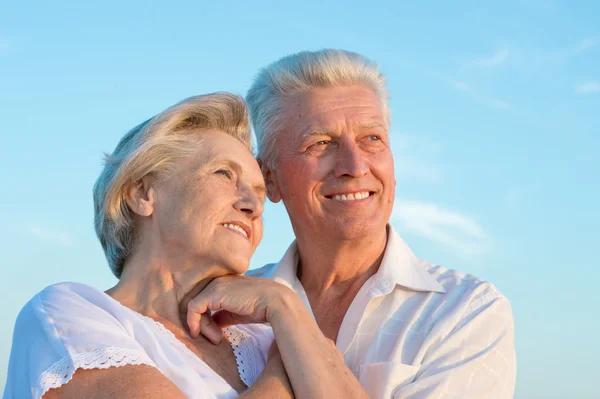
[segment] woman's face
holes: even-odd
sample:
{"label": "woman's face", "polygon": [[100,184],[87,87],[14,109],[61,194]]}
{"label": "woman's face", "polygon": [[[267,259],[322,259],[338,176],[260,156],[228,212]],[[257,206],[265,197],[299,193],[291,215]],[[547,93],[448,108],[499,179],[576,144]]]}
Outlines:
{"label": "woman's face", "polygon": [[176,267],[184,267],[208,263],[228,273],[242,274],[248,269],[250,259],[262,237],[262,219],[263,205],[266,195],[266,190],[260,168],[248,149],[236,139],[220,131],[206,131],[200,135],[201,142],[197,153],[177,165],[169,177],[157,186],[153,217],[153,229],[170,259],[177,261]]}

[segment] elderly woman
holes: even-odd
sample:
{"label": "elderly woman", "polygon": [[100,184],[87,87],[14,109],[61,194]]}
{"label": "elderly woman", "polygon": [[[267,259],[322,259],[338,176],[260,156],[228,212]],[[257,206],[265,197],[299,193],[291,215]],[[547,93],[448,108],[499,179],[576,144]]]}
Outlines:
{"label": "elderly woman", "polygon": [[[239,395],[246,397],[290,397],[293,393],[308,394],[303,376],[320,370],[308,370],[315,362],[305,358],[331,349],[299,299],[288,288],[269,280],[240,276],[249,268],[249,260],[262,236],[262,212],[266,191],[260,169],[250,153],[251,143],[247,112],[243,100],[231,94],[213,94],[187,99],[136,127],[126,134],[110,156],[94,188],[95,218],[96,231],[118,284],[105,292],[77,283],[63,283],[47,287],[25,305],[17,319],[4,397],[68,398],[91,397],[147,398],[160,397],[230,398]],[[241,322],[270,323],[274,330],[260,324],[232,326]],[[327,368],[326,356],[316,362]],[[213,320],[209,311],[220,309]],[[272,345],[274,333],[278,346]],[[220,326],[231,325],[222,332]]]}

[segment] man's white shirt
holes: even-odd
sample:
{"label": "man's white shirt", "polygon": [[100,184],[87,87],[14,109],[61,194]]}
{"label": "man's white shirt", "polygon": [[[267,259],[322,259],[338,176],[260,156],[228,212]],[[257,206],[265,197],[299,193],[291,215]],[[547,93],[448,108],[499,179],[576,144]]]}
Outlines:
{"label": "man's white shirt", "polygon": [[[336,343],[346,363],[372,398],[513,398],[516,375],[516,360],[514,346],[514,325],[510,303],[492,284],[472,276],[429,263],[416,257],[392,227],[388,225],[388,241],[380,269],[362,287],[351,304],[342,322]],[[305,291],[297,277],[298,253],[297,243],[293,242],[279,263],[267,265],[259,269],[249,271],[247,275],[270,278],[293,289],[300,297],[311,314],[312,310]]]}

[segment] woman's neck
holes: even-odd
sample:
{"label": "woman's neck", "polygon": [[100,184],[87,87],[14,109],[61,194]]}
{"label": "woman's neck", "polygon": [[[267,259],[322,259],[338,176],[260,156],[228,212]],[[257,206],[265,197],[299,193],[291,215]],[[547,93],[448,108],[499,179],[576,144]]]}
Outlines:
{"label": "woman's neck", "polygon": [[[186,316],[187,303],[197,295],[216,277],[223,274],[223,271],[213,265],[211,266],[194,263],[193,267],[185,267],[192,261],[180,259],[168,261],[153,255],[148,255],[151,251],[137,251],[128,261],[123,268],[123,272],[118,283],[105,292],[110,296],[125,306],[137,312],[161,322],[174,332],[187,334],[188,330],[185,322]],[[170,265],[177,265],[176,269]],[[177,272],[173,270],[183,270]]]}

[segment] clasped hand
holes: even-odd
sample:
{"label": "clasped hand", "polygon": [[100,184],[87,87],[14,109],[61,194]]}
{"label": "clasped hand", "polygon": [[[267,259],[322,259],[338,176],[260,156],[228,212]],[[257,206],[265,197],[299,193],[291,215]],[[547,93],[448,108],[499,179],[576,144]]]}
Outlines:
{"label": "clasped hand", "polygon": [[187,306],[186,321],[192,339],[202,335],[215,344],[220,343],[223,337],[222,328],[238,324],[263,323],[272,323],[278,314],[284,310],[285,306],[297,298],[292,290],[279,283],[264,278],[237,276],[224,276],[213,279],[195,298],[190,300]]}

